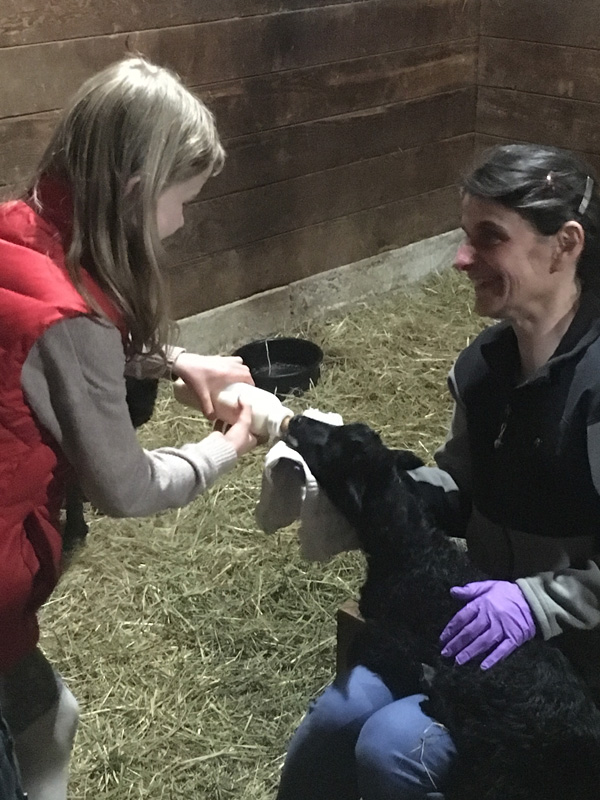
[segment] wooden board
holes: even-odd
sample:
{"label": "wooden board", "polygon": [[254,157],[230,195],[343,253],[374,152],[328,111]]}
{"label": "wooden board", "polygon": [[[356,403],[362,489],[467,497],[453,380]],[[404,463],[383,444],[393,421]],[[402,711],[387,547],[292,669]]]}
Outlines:
{"label": "wooden board", "polygon": [[[350,0],[168,0],[130,0],[126,3],[121,0],[29,0],[3,0],[0,10],[0,47],[116,33],[250,16],[294,11],[300,9],[348,3]],[[368,0],[351,0],[355,3]]]}
{"label": "wooden board", "polygon": [[513,39],[566,45],[585,48],[600,48],[600,3],[596,0],[482,0],[481,13],[481,35]]}
{"label": "wooden board", "polygon": [[340,677],[347,673],[352,666],[349,660],[349,652],[355,638],[365,626],[365,620],[360,614],[357,600],[348,600],[337,609],[336,616],[336,675]]}
{"label": "wooden board", "polygon": [[461,137],[437,142],[424,146],[358,162],[194,204],[186,209],[186,226],[172,241],[173,258],[181,262],[219,251],[242,247],[252,242],[397,201],[401,199],[421,194],[455,183],[472,162],[474,143],[473,133]]}
{"label": "wooden board", "polygon": [[44,114],[0,120],[0,183],[14,185],[18,187],[24,186],[33,173],[51,135],[60,112],[49,112]]}
{"label": "wooden board", "polygon": [[451,186],[433,192],[284,234],[181,265],[169,272],[174,315],[178,319],[308,276],[453,229],[458,226],[459,206],[457,187]]}
{"label": "wooden board", "polygon": [[[224,172],[208,182],[202,194],[205,198],[226,194],[326,169],[354,161],[472,132],[475,124],[475,89],[469,88],[391,106],[382,106],[297,125],[260,132],[226,141],[228,156]],[[23,186],[32,173],[46,145],[58,115],[57,111],[0,121],[0,182]]]}
{"label": "wooden board", "polygon": [[301,69],[218,83],[196,89],[215,114],[220,133],[227,138],[355,111],[451,91],[473,85],[476,81],[477,50],[475,40],[440,44]]}
{"label": "wooden board", "polygon": [[523,139],[591,153],[600,153],[600,104],[494,88],[480,87],[478,98],[476,132],[511,139]]}
{"label": "wooden board", "polygon": [[188,84],[198,86],[220,81],[299,68],[449,41],[453,39],[472,39],[477,33],[477,18],[472,4],[457,0],[433,0],[424,5],[420,0],[371,0],[262,16],[256,16],[143,31],[133,34],[102,36],[0,49],[0,115],[15,116],[60,108],[83,80],[105,65],[125,55],[128,47],[176,70]]}
{"label": "wooden board", "polygon": [[373,157],[473,132],[475,124],[475,88],[461,90],[390,106],[379,107],[242,137],[226,142],[228,157],[224,171],[217,177],[209,181],[203,191],[205,198],[239,191]]}
{"label": "wooden board", "polygon": [[93,3],[89,0],[5,0],[0,10],[0,190],[23,186],[33,171],[62,106],[85,78],[132,50],[176,70],[188,85],[197,87],[217,113],[229,156],[224,174],[209,182],[200,202],[189,209],[190,225],[173,244],[177,265],[171,270],[179,315],[190,314],[453,228],[458,217],[454,181],[474,148],[477,38],[479,27],[479,0],[200,0],[144,1]]}
{"label": "wooden board", "polygon": [[483,85],[594,102],[600,101],[600,50],[591,50],[530,42],[482,37],[480,41],[479,66],[479,83]]}
{"label": "wooden board", "polygon": [[388,42],[394,34],[399,42],[406,41],[413,45],[422,31],[421,18],[425,27],[430,26],[446,34],[441,39],[461,38],[477,34],[479,0],[429,0],[426,5],[420,0],[346,0],[168,0],[128,0],[101,0],[3,0],[0,10],[0,47],[48,42],[170,27],[183,27],[200,23],[241,19],[257,16],[279,18],[286,17],[286,31],[301,26],[297,14],[322,9],[328,16],[323,19],[343,18],[359,26],[375,22],[380,14],[397,23],[386,35]]}

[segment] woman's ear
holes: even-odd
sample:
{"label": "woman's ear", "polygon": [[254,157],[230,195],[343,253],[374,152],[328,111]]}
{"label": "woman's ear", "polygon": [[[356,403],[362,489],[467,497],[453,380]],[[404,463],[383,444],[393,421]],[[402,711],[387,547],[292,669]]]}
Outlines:
{"label": "woman's ear", "polygon": [[573,258],[577,261],[583,250],[585,239],[585,233],[580,223],[574,220],[570,220],[563,224],[557,235],[560,252],[565,256]]}
{"label": "woman's ear", "polygon": [[576,266],[584,246],[585,238],[585,234],[581,224],[573,220],[564,223],[555,236],[555,245],[553,245],[553,254],[550,267],[550,273],[556,273],[565,269],[569,269],[576,270]]}

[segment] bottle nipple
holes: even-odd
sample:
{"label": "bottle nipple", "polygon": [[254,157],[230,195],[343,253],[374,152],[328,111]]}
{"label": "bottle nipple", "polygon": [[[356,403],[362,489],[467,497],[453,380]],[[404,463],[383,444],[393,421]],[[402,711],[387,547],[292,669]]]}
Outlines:
{"label": "bottle nipple", "polygon": [[287,434],[289,428],[289,424],[291,420],[294,415],[293,414],[284,417],[279,426],[279,435],[280,437]]}

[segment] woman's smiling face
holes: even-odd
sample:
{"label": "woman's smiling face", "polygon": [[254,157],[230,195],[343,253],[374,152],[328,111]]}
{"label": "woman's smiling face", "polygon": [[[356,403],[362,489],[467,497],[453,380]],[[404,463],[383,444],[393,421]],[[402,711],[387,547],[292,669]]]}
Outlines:
{"label": "woman's smiling face", "polygon": [[473,284],[475,293],[475,310],[479,315],[499,319],[520,319],[534,316],[550,302],[559,287],[560,276],[553,269],[553,261],[557,244],[556,236],[543,236],[526,220],[514,211],[498,203],[466,194],[462,202],[462,225],[467,240],[459,247],[455,261],[456,268],[465,272]]}

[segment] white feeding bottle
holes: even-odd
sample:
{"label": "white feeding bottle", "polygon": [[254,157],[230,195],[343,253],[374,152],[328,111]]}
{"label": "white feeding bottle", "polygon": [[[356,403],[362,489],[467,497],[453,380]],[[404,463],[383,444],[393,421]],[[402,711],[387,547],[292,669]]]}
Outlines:
{"label": "white feeding bottle", "polygon": [[[252,415],[251,432],[259,438],[267,438],[271,441],[280,437],[284,433],[290,418],[294,416],[294,412],[282,404],[275,394],[246,383],[233,383],[221,390],[214,402],[215,410],[218,418],[227,423],[233,422],[237,416],[238,404],[240,399],[251,407]],[[200,404],[196,394],[179,378],[174,384],[174,396],[181,403],[198,408]]]}

